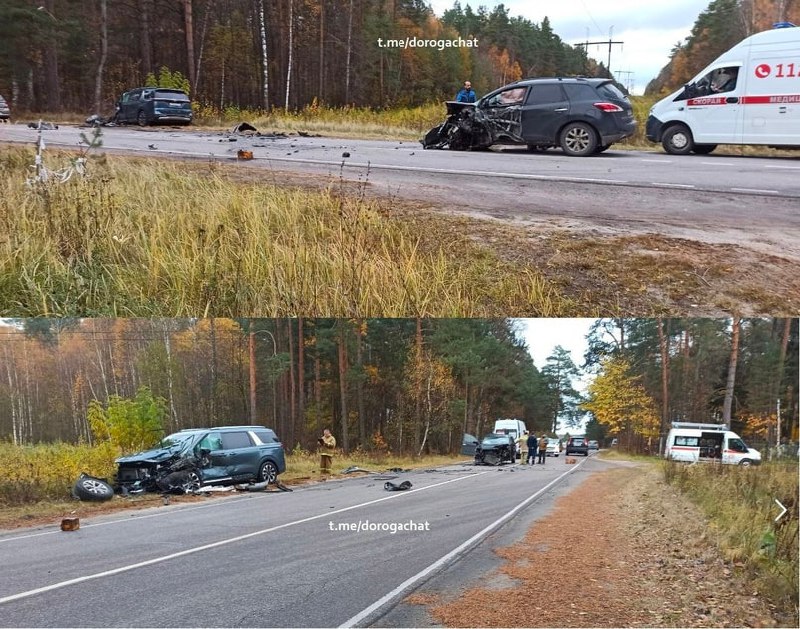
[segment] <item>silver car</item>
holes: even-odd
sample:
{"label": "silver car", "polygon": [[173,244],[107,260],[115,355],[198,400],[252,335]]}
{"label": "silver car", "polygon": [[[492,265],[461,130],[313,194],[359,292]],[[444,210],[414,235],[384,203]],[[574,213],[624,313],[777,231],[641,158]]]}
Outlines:
{"label": "silver car", "polygon": [[6,100],[0,94],[0,118],[3,122],[7,122],[10,118],[11,114],[10,113],[10,109]]}

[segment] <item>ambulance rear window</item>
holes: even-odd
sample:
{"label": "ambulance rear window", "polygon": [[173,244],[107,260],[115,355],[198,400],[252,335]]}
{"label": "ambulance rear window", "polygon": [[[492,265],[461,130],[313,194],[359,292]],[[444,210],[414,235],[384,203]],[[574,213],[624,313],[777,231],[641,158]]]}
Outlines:
{"label": "ambulance rear window", "polygon": [[676,436],[675,439],[674,445],[683,446],[695,447],[699,447],[699,438],[690,436]]}

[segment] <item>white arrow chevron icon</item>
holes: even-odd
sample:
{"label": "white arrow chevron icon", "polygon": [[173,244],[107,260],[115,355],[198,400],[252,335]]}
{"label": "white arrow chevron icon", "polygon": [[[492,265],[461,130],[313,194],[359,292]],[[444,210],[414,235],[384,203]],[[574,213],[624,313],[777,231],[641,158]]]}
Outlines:
{"label": "white arrow chevron icon", "polygon": [[782,508],[782,512],[775,518],[774,522],[776,523],[784,516],[787,511],[787,509],[778,499],[774,499],[778,506]]}

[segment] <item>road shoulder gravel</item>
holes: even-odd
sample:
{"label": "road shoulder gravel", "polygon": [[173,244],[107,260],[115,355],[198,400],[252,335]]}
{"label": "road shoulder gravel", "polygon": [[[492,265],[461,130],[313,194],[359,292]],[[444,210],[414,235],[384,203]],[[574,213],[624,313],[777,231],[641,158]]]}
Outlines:
{"label": "road shoulder gravel", "polygon": [[778,626],[768,605],[751,584],[719,555],[702,513],[686,498],[664,483],[656,467],[598,460],[592,461],[594,472],[571,492],[557,499],[551,512],[531,525],[520,542],[493,548],[494,562],[488,563],[486,553],[477,555],[482,570],[470,570],[471,555],[412,594],[382,619],[379,626],[516,627],[669,627]]}

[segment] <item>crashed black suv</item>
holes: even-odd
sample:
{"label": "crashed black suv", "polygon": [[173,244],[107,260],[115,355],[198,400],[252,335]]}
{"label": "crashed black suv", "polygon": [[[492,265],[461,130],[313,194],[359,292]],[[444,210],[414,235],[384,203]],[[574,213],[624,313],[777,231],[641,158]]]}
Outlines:
{"label": "crashed black suv", "polygon": [[187,492],[203,485],[229,485],[246,482],[259,482],[276,483],[278,475],[285,471],[285,459],[283,447],[274,432],[267,427],[251,425],[182,430],[163,439],[157,448],[117,459],[116,487],[124,493],[136,493],[146,491],[156,491],[167,492],[179,490]]}
{"label": "crashed black suv", "polygon": [[496,144],[526,145],[531,152],[558,146],[570,156],[587,156],[603,152],[614,143],[632,135],[637,126],[628,97],[619,90],[611,79],[593,78],[538,78],[522,80],[491,92],[473,104],[453,102],[446,102],[448,116],[444,123],[430,130],[422,140],[423,148],[448,148],[454,150],[484,149]]}
{"label": "crashed black suv", "polygon": [[516,459],[516,449],[514,437],[508,434],[494,433],[488,433],[480,442],[472,435],[464,434],[462,441],[462,454],[474,454],[475,465],[500,465],[504,463],[514,463]]}

